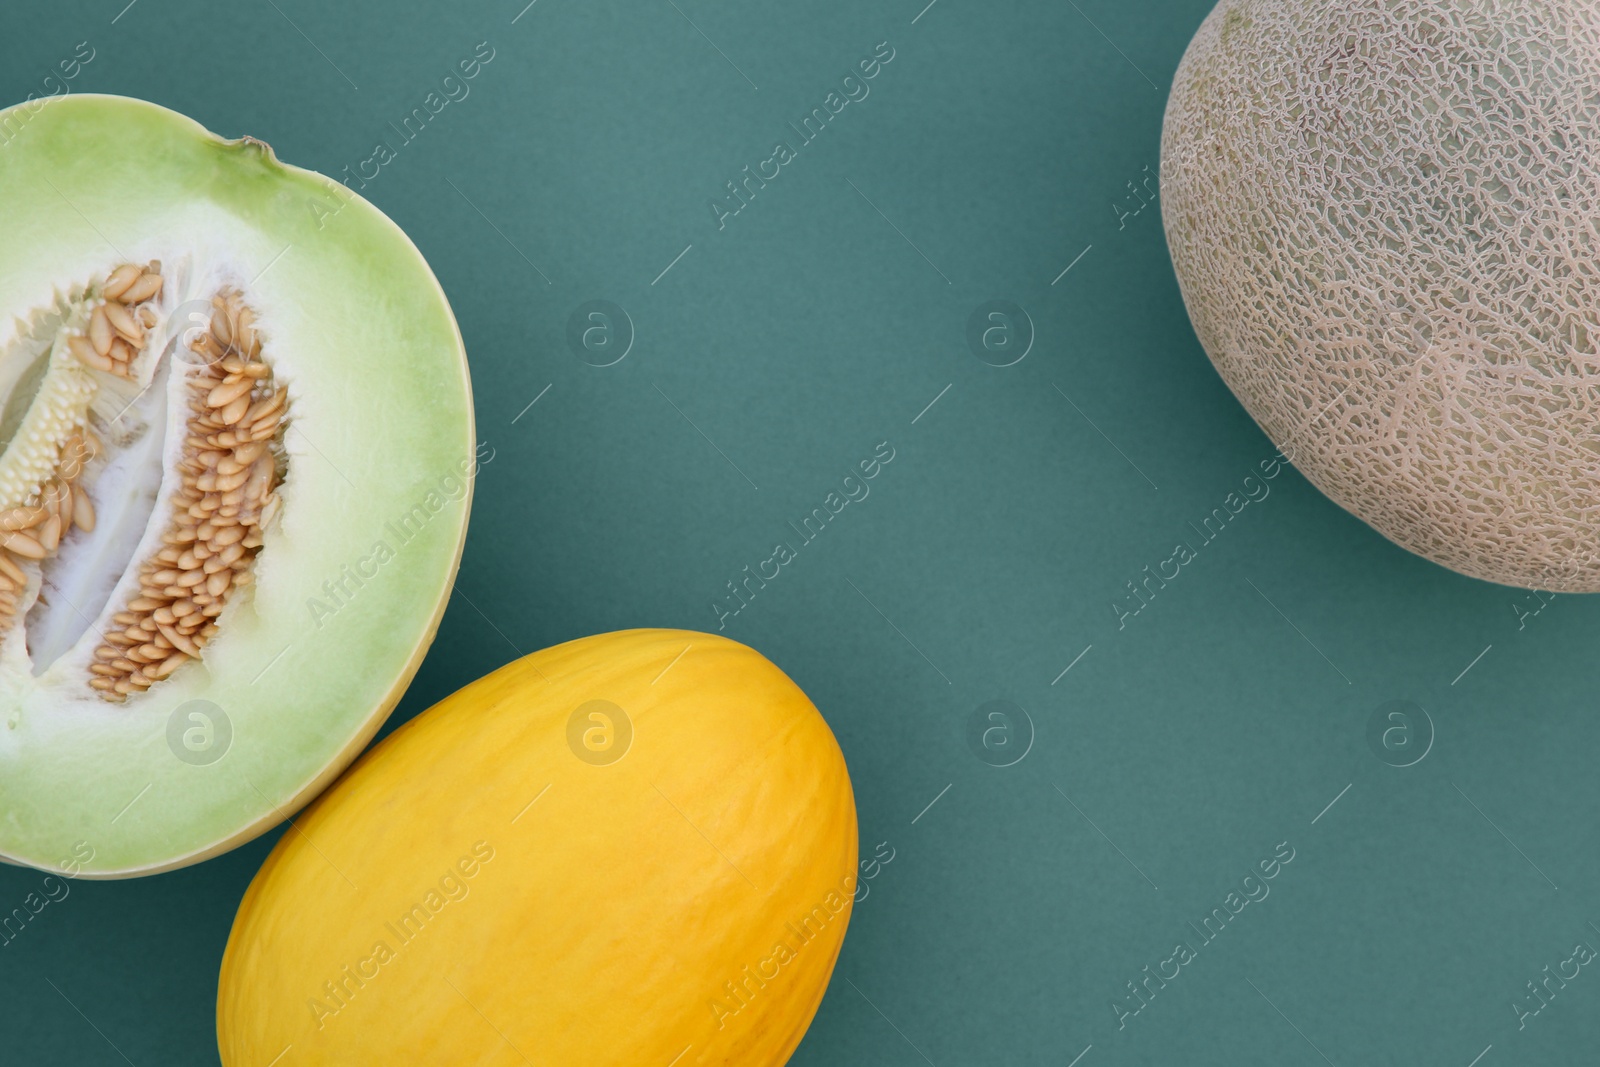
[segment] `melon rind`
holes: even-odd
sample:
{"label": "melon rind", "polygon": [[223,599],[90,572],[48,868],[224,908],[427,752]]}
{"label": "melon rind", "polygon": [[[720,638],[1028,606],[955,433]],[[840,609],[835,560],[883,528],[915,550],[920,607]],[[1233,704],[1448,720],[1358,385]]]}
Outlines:
{"label": "melon rind", "polygon": [[1401,546],[1467,575],[1511,585],[1570,592],[1600,590],[1600,160],[1600,6],[1574,0],[1223,0],[1200,27],[1176,72],[1162,135],[1161,196],[1166,232],[1182,293],[1199,338],[1221,375],[1255,420],[1317,488]]}
{"label": "melon rind", "polygon": [[[292,1047],[280,1065],[536,1064],[554,1067],[781,1067],[800,1042],[829,986],[863,877],[854,795],[843,755],[823,716],[783,670],[754,650],[715,634],[648,628],[582,638],[525,656],[472,683],[401,726],[366,754],[281,837],[241,900],[218,976],[217,1045],[224,1067],[263,1067]],[[606,762],[581,757],[586,710],[599,700],[610,715]]]}
{"label": "melon rind", "polygon": [[[373,735],[415,672],[448,600],[466,528],[475,449],[470,387],[462,341],[447,301],[419,251],[380,210],[324,176],[283,164],[261,142],[221,140],[184,116],[145,102],[112,96],[76,95],[37,105],[0,151],[0,203],[6,204],[6,246],[0,257],[0,308],[21,320],[123,261],[183,262],[243,284],[258,313],[276,378],[289,390],[288,469],[280,518],[266,533],[249,594],[230,604],[204,658],[123,705],[101,702],[82,681],[93,632],[37,678],[12,653],[0,658],[0,859],[50,869],[72,863],[84,877],[120,877],[176,868],[231,848],[290,816],[337,774]],[[203,765],[177,758],[167,739],[172,712],[192,700],[211,701],[228,716],[233,739],[221,759]],[[332,614],[312,610],[349,567],[372,572]],[[378,542],[388,544],[393,558],[374,564]],[[405,538],[391,526],[411,515]],[[0,328],[0,346],[16,334]]]}

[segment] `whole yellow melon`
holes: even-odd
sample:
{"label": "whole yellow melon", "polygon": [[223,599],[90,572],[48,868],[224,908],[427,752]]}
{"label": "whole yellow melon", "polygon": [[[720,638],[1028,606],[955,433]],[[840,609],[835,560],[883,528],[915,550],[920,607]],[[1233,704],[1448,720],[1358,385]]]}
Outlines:
{"label": "whole yellow melon", "polygon": [[1258,423],[1319,489],[1395,542],[1455,570],[1492,581],[1556,591],[1600,591],[1600,109],[1600,5],[1580,0],[1224,0],[1203,23],[1177,71],[1165,120],[1160,174],[1164,222],[1181,290],[1199,337],[1221,375]]}
{"label": "whole yellow melon", "polygon": [[273,850],[241,904],[222,964],[217,1013],[219,1046],[225,1067],[279,1065],[539,1065],[543,1067],[686,1067],[709,1064],[772,1067],[786,1063],[818,1007],[841,946],[856,889],[857,831],[853,797],[843,757],[826,723],[801,690],[760,653],[718,636],[671,630],[635,630],[573,641],[523,658],[456,693],[395,732],[361,760],[302,816]]}

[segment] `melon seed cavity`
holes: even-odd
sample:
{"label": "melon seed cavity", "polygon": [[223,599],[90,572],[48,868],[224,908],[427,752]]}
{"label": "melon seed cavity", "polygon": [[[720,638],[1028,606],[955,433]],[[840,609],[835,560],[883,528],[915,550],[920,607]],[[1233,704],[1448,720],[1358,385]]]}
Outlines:
{"label": "melon seed cavity", "polygon": [[181,335],[172,328],[174,306],[160,262],[125,264],[22,324],[0,367],[0,652],[11,656],[10,643],[23,639],[37,675],[82,641],[95,644],[82,685],[118,703],[155,685],[202,655],[223,624],[224,608],[252,584],[252,566],[281,503],[277,491],[288,470],[283,445],[288,393],[275,379],[255,312],[237,287],[210,293],[209,318]]}

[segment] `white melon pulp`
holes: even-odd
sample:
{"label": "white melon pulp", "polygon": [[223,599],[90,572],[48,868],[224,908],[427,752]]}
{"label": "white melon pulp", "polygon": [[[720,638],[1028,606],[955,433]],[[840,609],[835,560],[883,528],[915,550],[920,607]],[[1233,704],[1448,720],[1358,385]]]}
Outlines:
{"label": "white melon pulp", "polygon": [[[184,865],[228,849],[286,818],[330,781],[373,735],[413,675],[444,611],[462,546],[476,465],[469,380],[459,333],[445,298],[420,253],[378,209],[327,178],[280,163],[260,141],[223,141],[182,116],[142,101],[75,95],[38,108],[0,155],[0,197],[6,230],[0,272],[0,384],[0,859],[100,878],[144,874]],[[137,339],[107,356],[106,321],[130,321]]]}

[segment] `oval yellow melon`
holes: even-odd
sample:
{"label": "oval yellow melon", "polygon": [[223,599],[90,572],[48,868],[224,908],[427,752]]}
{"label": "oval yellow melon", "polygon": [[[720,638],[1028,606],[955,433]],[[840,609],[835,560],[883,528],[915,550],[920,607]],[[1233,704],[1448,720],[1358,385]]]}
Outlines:
{"label": "oval yellow melon", "polygon": [[828,984],[851,911],[857,865],[856,813],[846,767],[831,730],[802,691],[772,663],[745,646],[712,635],[672,630],[636,630],[582,639],[527,656],[450,696],[374,748],[308,810],[276,846],[244,897],[223,958],[217,1011],[219,1050],[226,1066],[396,1064],[688,1067],[693,1064],[781,1065],[797,1046]]}

